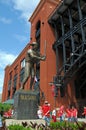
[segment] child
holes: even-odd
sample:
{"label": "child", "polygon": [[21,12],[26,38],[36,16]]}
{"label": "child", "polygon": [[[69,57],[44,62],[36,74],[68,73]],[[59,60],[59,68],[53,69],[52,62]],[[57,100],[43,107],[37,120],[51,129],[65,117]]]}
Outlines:
{"label": "child", "polygon": [[56,108],[54,108],[52,112],[52,118],[55,123],[56,121]]}
{"label": "child", "polygon": [[40,105],[37,112],[38,118],[38,119],[42,119],[42,107]]}

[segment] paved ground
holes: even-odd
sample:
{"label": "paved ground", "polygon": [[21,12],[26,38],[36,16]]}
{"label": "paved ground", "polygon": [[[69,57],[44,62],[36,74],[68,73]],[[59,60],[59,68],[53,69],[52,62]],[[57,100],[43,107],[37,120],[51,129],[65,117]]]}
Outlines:
{"label": "paved ground", "polygon": [[[32,121],[34,123],[41,124],[41,123],[45,124],[45,121],[41,119],[32,120],[23,120],[10,119],[6,119],[6,125],[9,126],[11,124],[21,124],[23,122],[28,122],[26,123],[30,124],[30,121]],[[85,122],[86,124],[86,119],[84,118],[78,118],[78,121]],[[59,120],[59,119],[58,118],[58,120]]]}
{"label": "paved ground", "polygon": [[26,123],[30,124],[30,121],[34,123],[41,124],[41,123],[45,124],[45,121],[41,119],[31,120],[20,120],[10,119],[6,119],[6,125],[9,126],[11,124],[21,124],[23,122],[28,122]]}

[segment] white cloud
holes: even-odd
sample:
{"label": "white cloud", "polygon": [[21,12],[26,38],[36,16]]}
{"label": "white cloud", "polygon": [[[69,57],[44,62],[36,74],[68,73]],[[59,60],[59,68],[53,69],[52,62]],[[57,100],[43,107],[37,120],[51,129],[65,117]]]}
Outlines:
{"label": "white cloud", "polygon": [[1,2],[8,5],[12,6],[12,8],[16,11],[20,11],[21,15],[20,14],[20,18],[24,19],[25,21],[29,21],[28,20],[32,14],[33,12],[40,0],[1,0],[0,2]]}
{"label": "white cloud", "polygon": [[5,53],[7,52],[0,51],[0,93],[1,93],[3,85],[4,77],[4,70],[6,66],[6,65],[10,64],[14,61],[17,56],[14,56],[16,55]]}
{"label": "white cloud", "polygon": [[12,20],[4,17],[0,17],[0,21],[5,24],[9,24],[13,21]]}
{"label": "white cloud", "polygon": [[6,53],[7,52],[0,51],[0,68],[4,68],[7,64],[11,64],[14,60],[16,57],[15,55]]}
{"label": "white cloud", "polygon": [[17,10],[21,11],[21,18],[24,18],[25,20],[29,20],[28,19],[31,15],[35,7],[36,7],[40,0],[13,0],[11,1],[15,4],[13,6],[15,10]]}

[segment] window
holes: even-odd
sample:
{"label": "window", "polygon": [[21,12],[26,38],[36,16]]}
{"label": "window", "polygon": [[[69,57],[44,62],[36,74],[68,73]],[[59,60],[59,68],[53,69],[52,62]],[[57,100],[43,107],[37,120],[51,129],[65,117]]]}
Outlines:
{"label": "window", "polygon": [[21,62],[21,69],[25,67],[25,60],[24,58]]}
{"label": "window", "polygon": [[11,86],[11,84],[12,80],[9,80],[8,83],[8,90],[10,90]]}
{"label": "window", "polygon": [[21,83],[24,77],[24,68],[22,68],[20,72],[20,83]]}
{"label": "window", "polygon": [[14,80],[13,88],[16,88],[17,82],[17,74],[14,75],[14,79],[13,82]]}

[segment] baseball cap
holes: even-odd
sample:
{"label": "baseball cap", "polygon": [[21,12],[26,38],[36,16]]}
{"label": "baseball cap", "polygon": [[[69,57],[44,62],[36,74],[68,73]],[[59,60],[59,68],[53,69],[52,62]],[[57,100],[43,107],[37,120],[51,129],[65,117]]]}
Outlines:
{"label": "baseball cap", "polygon": [[33,42],[29,45],[33,46],[39,44],[37,42]]}
{"label": "baseball cap", "polygon": [[43,102],[46,104],[48,104],[48,101]]}

